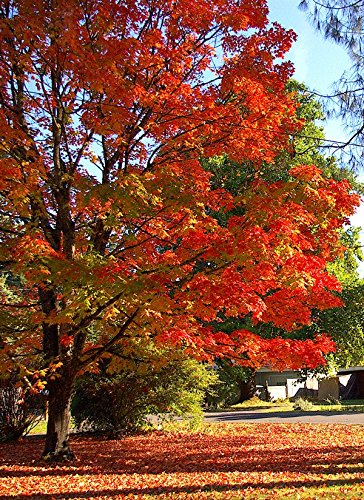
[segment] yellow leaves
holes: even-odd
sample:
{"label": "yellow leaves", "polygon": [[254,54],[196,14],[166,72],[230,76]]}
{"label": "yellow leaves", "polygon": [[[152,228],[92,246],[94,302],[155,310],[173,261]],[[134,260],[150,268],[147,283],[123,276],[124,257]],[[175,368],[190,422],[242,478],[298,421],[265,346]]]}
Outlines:
{"label": "yellow leaves", "polygon": [[59,361],[54,361],[50,363],[49,368],[49,373],[53,373],[57,371],[57,370],[63,366],[63,362]]}
{"label": "yellow leaves", "polygon": [[145,309],[143,312],[143,316],[144,316],[149,319],[151,318],[154,320],[161,320],[162,318],[162,314],[158,311],[150,309]]}
{"label": "yellow leaves", "polygon": [[315,279],[308,273],[303,273],[298,270],[296,275],[288,275],[286,280],[284,277],[284,269],[279,278],[280,282],[281,280],[282,285],[288,288],[295,289],[301,288],[308,289],[315,285]]}
{"label": "yellow leaves", "polygon": [[32,387],[35,392],[39,392],[45,389],[47,382],[45,380],[41,380],[39,379],[34,383]]}
{"label": "yellow leaves", "polygon": [[[49,366],[47,370],[47,379],[52,380],[56,380],[56,379],[61,377],[61,373],[60,375],[59,370],[63,366],[63,362],[59,361],[52,361],[49,365]],[[65,342],[65,338],[62,342],[62,338],[60,342],[65,348],[65,345],[66,347],[68,342]]]}
{"label": "yellow leaves", "polygon": [[107,309],[103,316],[103,321],[110,321],[116,318],[116,317],[120,315],[120,312],[118,308],[116,307],[111,307]]}

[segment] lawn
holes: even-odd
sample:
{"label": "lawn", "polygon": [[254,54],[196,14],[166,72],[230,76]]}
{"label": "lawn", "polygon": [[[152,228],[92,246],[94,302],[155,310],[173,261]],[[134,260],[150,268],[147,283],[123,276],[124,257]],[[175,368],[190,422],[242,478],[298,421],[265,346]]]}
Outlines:
{"label": "lawn", "polygon": [[[279,411],[284,412],[295,410],[295,402],[287,400],[272,402],[261,401],[259,398],[255,397],[251,399],[239,404],[231,406],[219,411],[252,411],[275,412]],[[322,411],[331,411],[336,412],[340,411],[345,412],[351,411],[356,412],[364,412],[364,400],[350,400],[346,401],[337,402],[323,401],[312,401],[311,408],[304,410],[313,412]]]}
{"label": "lawn", "polygon": [[204,498],[233,499],[269,499],[364,498],[364,426],[351,425],[271,424],[206,424],[200,432],[156,432],[112,440],[90,437],[74,437],[72,443],[78,458],[74,463],[52,466],[38,461],[43,444],[43,438],[31,437],[14,444],[0,444],[0,498],[59,499],[110,498],[114,499],[143,498],[200,499]]}

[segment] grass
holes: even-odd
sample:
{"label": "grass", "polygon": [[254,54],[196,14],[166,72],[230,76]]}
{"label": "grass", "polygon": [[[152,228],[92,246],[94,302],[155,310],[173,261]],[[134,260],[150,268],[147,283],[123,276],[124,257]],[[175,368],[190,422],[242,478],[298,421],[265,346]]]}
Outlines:
{"label": "grass", "polygon": [[319,402],[321,403],[313,402],[314,409],[318,408],[322,411],[351,411],[364,412],[364,400],[350,400],[346,401],[343,401],[338,404],[334,402],[330,403],[330,402],[325,403]]}
{"label": "grass", "polygon": [[46,420],[40,420],[36,425],[36,426],[31,429],[29,433],[30,435],[39,434],[46,434],[47,422]]}
{"label": "grass", "polygon": [[[223,411],[251,411],[274,412],[285,412],[294,410],[294,401],[285,400],[283,401],[271,402],[261,401],[259,398],[255,397],[242,403],[225,408]],[[320,402],[312,401],[312,407],[308,411],[316,412],[319,411],[330,411],[334,412],[343,411],[349,411],[364,412],[364,400],[351,400],[349,401],[343,401],[339,403],[327,401],[328,402]]]}
{"label": "grass", "polygon": [[244,402],[226,408],[221,411],[264,411],[268,412],[273,411],[291,411],[293,408],[293,404],[288,400],[273,402],[262,401],[258,397],[254,397]]}
{"label": "grass", "polygon": [[[30,430],[29,435],[33,435],[46,434],[47,426],[47,421],[46,419],[42,419],[37,423],[35,427]],[[71,431],[73,428],[73,422],[71,418]]]}
{"label": "grass", "polygon": [[117,440],[80,436],[72,438],[72,445],[78,459],[70,463],[51,465],[40,461],[39,457],[44,444],[44,438],[27,438],[15,443],[0,445],[0,491],[4,498],[59,499],[71,498],[154,499],[231,499],[337,499],[364,498],[364,425],[306,424],[204,424],[200,431],[194,433],[182,423],[172,432],[156,432],[127,437]]}

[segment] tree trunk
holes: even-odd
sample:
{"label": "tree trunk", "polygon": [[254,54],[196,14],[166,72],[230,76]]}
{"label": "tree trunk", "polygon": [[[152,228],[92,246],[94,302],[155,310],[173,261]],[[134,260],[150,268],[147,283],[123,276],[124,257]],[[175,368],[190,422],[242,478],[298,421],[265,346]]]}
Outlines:
{"label": "tree trunk", "polygon": [[234,404],[238,404],[250,399],[255,395],[256,387],[256,372],[252,371],[248,378],[244,380],[241,379],[237,381],[239,389],[239,396],[238,401]]}
{"label": "tree trunk", "polygon": [[63,372],[61,377],[51,381],[46,385],[49,391],[48,406],[48,417],[46,441],[43,453],[43,458],[50,461],[57,461],[72,460],[75,456],[70,447],[69,440],[70,412],[70,407],[73,391],[75,377],[69,373]]}

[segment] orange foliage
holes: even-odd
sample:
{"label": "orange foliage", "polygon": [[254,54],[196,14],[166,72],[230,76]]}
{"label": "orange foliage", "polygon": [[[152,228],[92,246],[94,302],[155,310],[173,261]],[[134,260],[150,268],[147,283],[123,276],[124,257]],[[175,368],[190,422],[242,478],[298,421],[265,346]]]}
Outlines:
{"label": "orange foliage", "polygon": [[[268,23],[266,1],[196,0],[110,0],[82,1],[8,0],[3,3],[0,25],[0,136],[1,242],[0,259],[7,271],[26,277],[22,299],[31,313],[16,340],[12,337],[0,356],[21,363],[21,355],[38,356],[41,345],[46,363],[60,363],[58,385],[55,375],[49,387],[51,401],[60,401],[57,392],[66,380],[70,397],[75,376],[119,344],[119,359],[139,358],[141,345],[152,341],[179,347],[199,359],[211,360],[218,356],[238,357],[242,363],[257,367],[268,362],[279,367],[319,364],[332,346],[325,336],[308,342],[268,341],[243,330],[226,336],[205,325],[222,317],[250,317],[290,330],[310,322],[311,311],[339,305],[337,281],[326,272],[326,263],[343,252],[337,232],[360,202],[348,183],[326,180],[315,166],[301,166],[291,170],[291,181],[268,184],[257,176],[243,197],[210,187],[210,175],[202,166],[199,158],[225,154],[238,161],[271,162],[287,144],[287,138],[298,129],[295,100],[284,89],[292,71],[291,64],[280,61],[296,36],[292,32]],[[223,228],[210,213],[235,208],[238,214]],[[3,299],[1,305],[13,320],[25,310]]]}
{"label": "orange foliage", "polygon": [[209,427],[206,433],[167,434],[155,433],[125,438],[119,441],[79,437],[73,439],[79,461],[69,465],[51,467],[37,461],[42,443],[41,439],[29,438],[15,444],[0,446],[0,495],[24,498],[93,498],[137,499],[153,497],[178,499],[299,498],[307,493],[307,498],[361,498],[364,492],[364,477],[363,460],[364,426],[323,424],[216,424]]}

